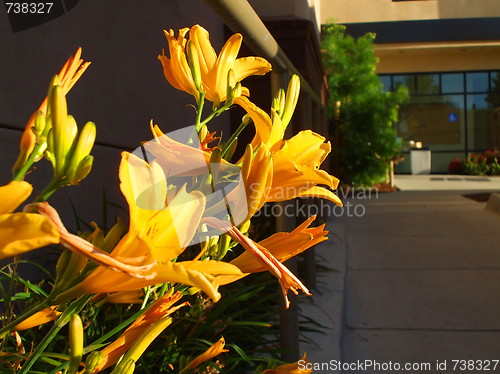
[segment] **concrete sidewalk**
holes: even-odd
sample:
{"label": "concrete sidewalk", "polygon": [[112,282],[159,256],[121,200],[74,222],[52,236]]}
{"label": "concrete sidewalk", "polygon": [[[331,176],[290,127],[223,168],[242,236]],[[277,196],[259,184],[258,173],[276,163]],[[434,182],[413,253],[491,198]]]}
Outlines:
{"label": "concrete sidewalk", "polygon": [[[323,256],[322,262],[335,270],[324,272],[317,291],[311,300],[302,302],[302,311],[323,324],[326,335],[307,334],[317,345],[302,344],[301,349],[307,352],[312,362],[324,364],[323,369],[314,373],[390,373],[389,364],[414,364],[420,368],[407,372],[473,372],[460,370],[453,360],[500,360],[500,216],[484,209],[486,204],[467,199],[463,195],[474,191],[419,191],[411,190],[358,196],[345,201],[358,208],[358,214],[331,216],[328,225],[333,235],[325,248],[317,250],[318,256]],[[369,361],[379,369],[354,365],[342,371],[329,367],[330,360],[338,360],[347,364]],[[487,366],[487,361],[475,361],[477,365]],[[489,372],[495,364],[491,361]],[[495,371],[500,372],[500,362]]]}

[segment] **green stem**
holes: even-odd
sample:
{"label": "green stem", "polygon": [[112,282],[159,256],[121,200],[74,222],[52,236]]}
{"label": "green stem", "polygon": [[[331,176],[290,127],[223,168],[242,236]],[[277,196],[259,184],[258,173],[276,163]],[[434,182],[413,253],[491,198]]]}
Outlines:
{"label": "green stem", "polygon": [[62,328],[70,321],[71,315],[75,314],[80,312],[86,304],[94,295],[85,295],[78,299],[73,302],[61,315],[55,322],[54,326],[53,326],[38,345],[33,352],[18,374],[27,374],[45,349],[50,343],[57,335]]}
{"label": "green stem", "polygon": [[203,124],[201,122],[201,118],[205,101],[206,92],[201,92],[196,115],[195,126],[196,131],[199,132]]}
{"label": "green stem", "polygon": [[160,289],[158,296],[159,298],[163,296],[166,292],[167,288],[169,284],[170,283],[163,283]]}
{"label": "green stem", "polygon": [[241,133],[246,127],[248,123],[249,122],[241,122],[239,126],[235,132],[233,133],[228,141],[224,146],[221,153],[222,157],[224,157],[230,148],[231,146]]}
{"label": "green stem", "polygon": [[144,309],[147,304],[147,303],[149,299],[149,297],[151,293],[151,287],[147,287],[143,302],[141,306],[141,310]]}
{"label": "green stem", "polygon": [[220,108],[214,111],[202,121],[199,125],[200,128],[211,120],[215,117],[219,115],[223,112],[230,108],[232,104],[232,102],[228,102],[226,101],[224,105]]}
{"label": "green stem", "polygon": [[49,299],[48,299],[43,302],[38,304],[32,308],[26,311],[14,320],[12,321],[1,329],[0,330],[0,338],[5,336],[7,334],[17,325],[38,312],[50,306],[50,302]]}
{"label": "green stem", "polygon": [[12,180],[15,181],[21,181],[32,166],[34,164],[35,160],[36,157],[42,145],[37,143],[33,149],[25,163],[22,168],[17,171],[14,175]]}
{"label": "green stem", "polygon": [[96,348],[92,346],[96,346],[100,344],[120,331],[133,322],[147,310],[151,304],[140,310],[104,335],[99,338],[84,348],[83,352],[86,354],[96,349]]}
{"label": "green stem", "polygon": [[52,179],[42,192],[36,197],[35,202],[43,202],[47,200],[55,191],[63,185],[60,180],[60,179],[54,176]]}

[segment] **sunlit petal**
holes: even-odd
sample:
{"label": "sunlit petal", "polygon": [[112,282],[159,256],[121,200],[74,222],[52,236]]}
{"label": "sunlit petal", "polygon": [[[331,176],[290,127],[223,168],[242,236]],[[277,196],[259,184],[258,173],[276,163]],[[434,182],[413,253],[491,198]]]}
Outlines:
{"label": "sunlit petal", "polygon": [[8,214],[0,215],[0,259],[10,257],[52,244],[58,243],[60,238],[59,234],[57,230],[46,217],[41,216],[37,214],[21,213]]}
{"label": "sunlit petal", "polygon": [[31,193],[33,188],[30,184],[24,181],[13,181],[5,185],[0,187],[0,214],[10,213],[20,206],[29,196]]}

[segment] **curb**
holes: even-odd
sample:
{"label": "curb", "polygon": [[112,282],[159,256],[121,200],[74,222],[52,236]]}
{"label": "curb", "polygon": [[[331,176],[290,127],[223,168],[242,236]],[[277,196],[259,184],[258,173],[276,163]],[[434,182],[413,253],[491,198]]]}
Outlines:
{"label": "curb", "polygon": [[491,211],[492,213],[499,214],[500,216],[500,193],[492,193],[489,198],[485,207],[485,210]]}
{"label": "curb", "polygon": [[302,316],[310,319],[319,324],[319,326],[313,326],[322,332],[321,333],[310,331],[300,334],[310,342],[300,341],[300,356],[307,352],[307,360],[313,363],[324,363],[333,360],[341,360],[341,335],[343,319],[344,287],[344,282],[346,267],[346,253],[345,232],[343,224],[329,217],[325,228],[329,231],[329,240],[316,245],[317,264],[325,269],[318,269],[317,276],[317,286],[311,297],[300,298],[299,308]]}

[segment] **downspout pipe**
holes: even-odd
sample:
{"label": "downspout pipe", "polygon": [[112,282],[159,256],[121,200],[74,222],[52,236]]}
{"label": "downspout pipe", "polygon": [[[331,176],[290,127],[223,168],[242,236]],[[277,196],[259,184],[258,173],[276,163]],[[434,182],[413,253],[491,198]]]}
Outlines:
{"label": "downspout pipe", "polygon": [[288,75],[287,80],[292,74],[296,74],[300,77],[301,85],[301,89],[323,108],[324,104],[319,96],[301,75],[286,55],[281,49],[276,41],[255,11],[247,0],[204,0],[219,16],[224,22],[233,32],[242,34],[245,44],[257,54],[267,59],[272,65],[275,72]]}

